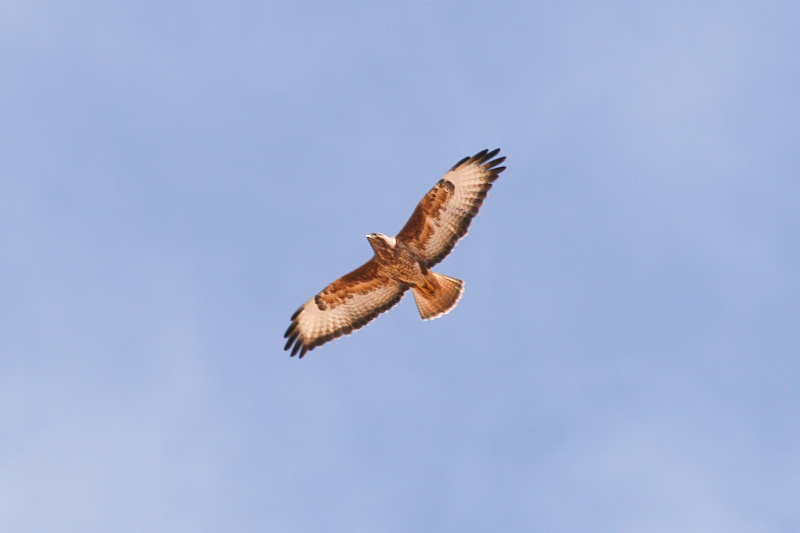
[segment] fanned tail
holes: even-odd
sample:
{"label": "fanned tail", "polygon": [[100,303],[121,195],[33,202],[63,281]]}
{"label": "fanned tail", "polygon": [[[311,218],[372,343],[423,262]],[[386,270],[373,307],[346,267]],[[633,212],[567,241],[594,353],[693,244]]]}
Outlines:
{"label": "fanned tail", "polygon": [[463,281],[430,271],[427,274],[428,287],[412,287],[412,291],[420,314],[423,320],[427,320],[437,318],[447,313],[453,309],[461,297],[464,289],[464,285]]}

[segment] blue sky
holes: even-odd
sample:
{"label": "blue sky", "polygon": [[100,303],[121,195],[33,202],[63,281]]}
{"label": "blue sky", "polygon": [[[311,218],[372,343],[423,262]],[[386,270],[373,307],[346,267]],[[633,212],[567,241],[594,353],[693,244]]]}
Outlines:
{"label": "blue sky", "polygon": [[[2,531],[796,531],[800,526],[800,120],[799,7],[789,2],[434,3],[140,3],[11,1],[0,8],[0,525]],[[466,238],[436,270],[467,282],[459,307],[440,320],[422,322],[410,297],[361,331],[317,349],[301,361],[281,351],[289,316],[305,299],[372,256],[365,233],[399,231],[419,199],[453,163],[484,148],[501,147],[508,164]]]}

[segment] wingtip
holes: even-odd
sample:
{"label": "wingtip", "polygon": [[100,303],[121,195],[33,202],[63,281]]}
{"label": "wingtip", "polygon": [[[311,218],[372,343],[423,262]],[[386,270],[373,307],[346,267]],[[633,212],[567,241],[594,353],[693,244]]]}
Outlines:
{"label": "wingtip", "polygon": [[[492,160],[491,160],[484,165],[485,168],[489,169],[493,169],[495,168],[506,160],[505,156],[494,159]],[[502,167],[503,169],[506,167]]]}
{"label": "wingtip", "polygon": [[[490,160],[500,152],[501,148],[496,148],[492,150],[484,149],[472,156],[465,157],[453,166],[451,170],[453,170],[468,162],[476,162],[480,164],[483,164]],[[492,162],[492,167],[506,159],[504,156],[496,161],[499,161],[496,163]]]}
{"label": "wingtip", "polygon": [[485,158],[486,160],[490,159],[494,157],[500,152],[500,148],[495,148],[495,149],[485,154]]}
{"label": "wingtip", "polygon": [[291,355],[293,357],[297,354],[304,345],[304,344],[301,339],[297,339],[294,344],[294,347],[292,348]]}

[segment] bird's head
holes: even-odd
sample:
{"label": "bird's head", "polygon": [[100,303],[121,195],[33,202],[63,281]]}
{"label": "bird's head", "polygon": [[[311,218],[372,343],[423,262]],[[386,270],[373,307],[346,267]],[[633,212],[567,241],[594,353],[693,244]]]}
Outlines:
{"label": "bird's head", "polygon": [[396,241],[394,237],[389,237],[381,233],[371,233],[366,236],[373,249],[377,252],[379,249],[394,248],[396,244]]}

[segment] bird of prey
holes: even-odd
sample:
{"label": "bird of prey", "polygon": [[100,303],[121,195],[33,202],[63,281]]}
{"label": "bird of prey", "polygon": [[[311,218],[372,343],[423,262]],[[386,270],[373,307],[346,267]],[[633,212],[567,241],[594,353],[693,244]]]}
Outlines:
{"label": "bird of prey", "polygon": [[394,238],[380,233],[370,233],[367,238],[374,251],[374,256],[362,266],[336,280],[300,307],[291,317],[291,323],[283,336],[287,339],[284,349],[301,358],[316,347],[363,326],[398,303],[407,290],[411,288],[422,320],[438,318],[452,310],[460,299],[464,286],[463,281],[429,270],[447,256],[459,239],[465,235],[473,217],[477,214],[492,184],[506,167],[500,165],[506,157],[495,158],[500,149],[484,150],[455,164],[419,202],[407,223]]}

